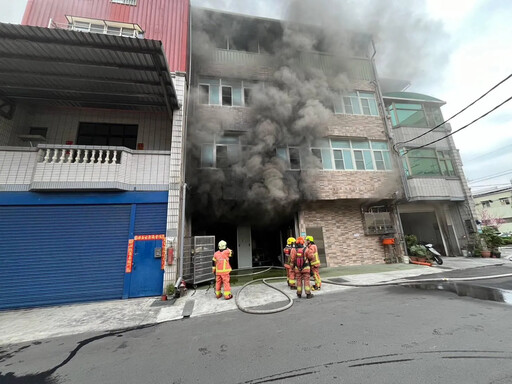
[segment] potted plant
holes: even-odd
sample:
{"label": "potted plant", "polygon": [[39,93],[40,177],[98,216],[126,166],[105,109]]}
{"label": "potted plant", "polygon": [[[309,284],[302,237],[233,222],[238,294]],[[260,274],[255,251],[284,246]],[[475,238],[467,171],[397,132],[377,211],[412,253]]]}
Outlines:
{"label": "potted plant", "polygon": [[417,236],[413,235],[406,235],[405,238],[407,249],[409,254],[412,261],[427,262],[427,250],[425,246],[418,244]]}
{"label": "potted plant", "polygon": [[499,247],[504,244],[502,238],[498,235],[499,233],[495,228],[491,227],[484,227],[482,230],[482,237],[485,243],[487,250],[482,251],[482,257],[491,257],[492,254],[495,257],[501,256],[501,253],[499,251]]}
{"label": "potted plant", "polygon": [[173,297],[175,292],[175,288],[173,284],[170,283],[166,285],[164,294],[162,296],[162,300],[165,301],[172,298]]}

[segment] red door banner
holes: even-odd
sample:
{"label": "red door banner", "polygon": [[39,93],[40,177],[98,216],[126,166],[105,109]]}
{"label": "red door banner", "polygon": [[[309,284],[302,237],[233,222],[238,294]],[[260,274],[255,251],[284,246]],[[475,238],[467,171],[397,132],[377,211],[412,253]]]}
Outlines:
{"label": "red door banner", "polygon": [[130,239],[128,243],[128,247],[127,256],[126,266],[125,273],[131,273],[132,271],[133,258],[134,246],[134,240],[132,239]]}

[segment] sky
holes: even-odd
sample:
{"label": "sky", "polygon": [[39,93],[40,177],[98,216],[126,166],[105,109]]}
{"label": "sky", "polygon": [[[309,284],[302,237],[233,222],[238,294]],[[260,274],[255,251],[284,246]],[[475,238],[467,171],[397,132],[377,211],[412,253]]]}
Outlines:
{"label": "sky", "polygon": [[[374,22],[365,25],[375,38],[377,51],[377,68],[381,77],[395,77],[400,73],[407,73],[411,82],[408,91],[428,94],[446,102],[441,109],[446,120],[478,98],[512,73],[512,24],[511,19],[512,0],[359,0],[357,0],[358,9],[378,17]],[[462,157],[466,176],[474,193],[492,188],[499,188],[510,186],[512,182],[512,99],[480,120],[457,133],[453,137]],[[270,18],[283,18],[291,0],[265,0],[251,1],[229,0],[192,0],[193,5]],[[512,77],[469,109],[450,121],[453,131],[463,127],[512,96]],[[20,23],[27,0],[0,0],[0,22]],[[413,60],[423,63],[411,73],[404,70],[413,64]],[[367,8],[360,6],[365,1],[371,5]],[[393,63],[386,60],[392,56],[397,58]],[[354,4],[354,0],[343,0]],[[335,2],[341,0],[325,0]]]}

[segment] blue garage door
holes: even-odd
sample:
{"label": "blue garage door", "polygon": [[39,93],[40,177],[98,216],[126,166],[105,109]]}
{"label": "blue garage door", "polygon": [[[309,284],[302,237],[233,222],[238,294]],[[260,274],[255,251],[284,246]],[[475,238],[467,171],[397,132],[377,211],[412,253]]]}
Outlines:
{"label": "blue garage door", "polygon": [[158,203],[160,204],[137,204],[136,211],[136,215],[134,231],[134,235],[160,235],[166,233],[167,207],[167,204]]}
{"label": "blue garage door", "polygon": [[48,305],[86,301],[121,298],[123,293],[124,275],[130,220],[130,205],[82,205],[78,206],[0,206],[0,309]]}

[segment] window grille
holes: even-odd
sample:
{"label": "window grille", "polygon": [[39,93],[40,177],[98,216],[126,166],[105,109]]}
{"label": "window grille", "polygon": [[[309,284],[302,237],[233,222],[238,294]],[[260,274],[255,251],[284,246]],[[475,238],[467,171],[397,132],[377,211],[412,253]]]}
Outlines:
{"label": "window grille", "polygon": [[125,4],[126,5],[136,6],[137,2],[137,0],[111,0],[111,3]]}

